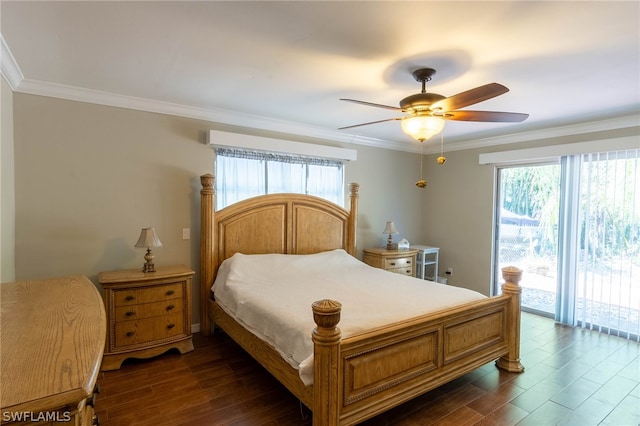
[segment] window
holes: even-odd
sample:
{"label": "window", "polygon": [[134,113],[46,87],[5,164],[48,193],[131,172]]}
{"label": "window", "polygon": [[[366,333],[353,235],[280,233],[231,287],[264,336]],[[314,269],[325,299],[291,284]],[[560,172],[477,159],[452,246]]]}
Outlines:
{"label": "window", "polygon": [[301,156],[271,153],[228,148],[216,148],[216,181],[216,211],[236,202],[255,196],[276,193],[299,193],[313,195],[324,198],[337,204],[343,206],[344,202],[344,167],[341,161]]}

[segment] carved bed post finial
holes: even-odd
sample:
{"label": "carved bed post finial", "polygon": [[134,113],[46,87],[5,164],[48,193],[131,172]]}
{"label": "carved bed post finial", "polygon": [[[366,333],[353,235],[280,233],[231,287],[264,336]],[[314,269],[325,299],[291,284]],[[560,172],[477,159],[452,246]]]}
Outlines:
{"label": "carved bed post finial", "polygon": [[201,244],[200,275],[200,332],[204,335],[209,335],[211,330],[211,325],[208,316],[209,290],[213,282],[213,277],[215,272],[213,258],[213,243],[215,240],[213,233],[214,205],[215,192],[214,185],[214,177],[211,173],[200,176],[201,186],[201,212],[200,235]]}
{"label": "carved bed post finial", "polygon": [[509,317],[507,333],[509,334],[508,338],[509,344],[509,353],[495,361],[498,367],[510,372],[524,372],[524,367],[520,361],[520,331],[521,303],[520,301],[522,289],[519,284],[522,277],[522,270],[513,266],[502,267],[502,275],[505,282],[502,286],[502,292],[510,297],[509,308],[508,306]]}
{"label": "carved bed post finial", "polygon": [[359,188],[360,185],[357,183],[350,183],[349,186],[350,212],[348,226],[349,226],[348,233],[348,243],[346,248],[345,248],[348,253],[355,257],[357,256],[357,246],[356,242],[357,224],[358,210]]}
{"label": "carved bed post finial", "polygon": [[[314,320],[317,326],[313,331],[312,338],[314,346],[313,425],[318,426],[338,425],[339,405],[338,397],[339,393],[339,386],[342,381],[341,374],[339,370],[339,356],[341,333],[337,325],[340,319],[341,303],[325,299],[313,303],[312,307]],[[323,370],[326,374],[320,374]]]}

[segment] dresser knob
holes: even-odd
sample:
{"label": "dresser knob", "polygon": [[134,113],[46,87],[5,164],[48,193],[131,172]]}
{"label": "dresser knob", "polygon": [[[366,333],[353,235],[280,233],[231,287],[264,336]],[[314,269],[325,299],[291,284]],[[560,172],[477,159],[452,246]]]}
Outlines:
{"label": "dresser knob", "polygon": [[166,292],[167,297],[168,296],[170,296],[176,293],[175,292],[174,290],[170,290]]}
{"label": "dresser knob", "polygon": [[127,311],[125,315],[129,317],[132,316],[136,315],[135,314],[135,312],[133,311]]}
{"label": "dresser knob", "polygon": [[127,301],[131,301],[135,299],[135,297],[131,295],[129,295],[125,297],[126,302]]}
{"label": "dresser knob", "polygon": [[166,309],[168,311],[173,310],[175,307],[175,305],[168,305]]}
{"label": "dresser knob", "polygon": [[395,262],[391,262],[390,264],[391,266],[395,266],[397,264]]}
{"label": "dresser knob", "polygon": [[126,335],[127,337],[131,337],[135,335],[135,332],[131,331],[127,332]]}
{"label": "dresser knob", "polygon": [[167,324],[167,329],[169,329],[169,330],[175,327],[175,324],[169,324],[168,326]]}

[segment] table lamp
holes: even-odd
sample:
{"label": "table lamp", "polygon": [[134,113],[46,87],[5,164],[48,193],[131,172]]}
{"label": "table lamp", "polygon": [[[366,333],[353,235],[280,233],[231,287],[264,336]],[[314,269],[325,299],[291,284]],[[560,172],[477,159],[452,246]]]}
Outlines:
{"label": "table lamp", "polygon": [[398,232],[393,222],[391,221],[387,221],[386,224],[383,234],[388,234],[387,244],[386,249],[389,250],[393,249],[393,246],[392,241],[393,243],[392,235],[398,234]]}
{"label": "table lamp", "polygon": [[147,227],[142,229],[141,233],[135,247],[139,247],[148,249],[144,257],[146,261],[143,266],[142,271],[146,273],[149,272],[155,272],[155,268],[153,262],[154,256],[151,249],[153,247],[162,247],[162,244],[155,232],[154,227]]}

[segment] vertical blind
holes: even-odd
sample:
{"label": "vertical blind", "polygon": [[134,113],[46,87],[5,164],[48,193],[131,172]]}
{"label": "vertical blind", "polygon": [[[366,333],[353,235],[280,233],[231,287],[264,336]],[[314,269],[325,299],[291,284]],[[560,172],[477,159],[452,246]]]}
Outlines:
{"label": "vertical blind", "polygon": [[580,192],[578,224],[579,242],[577,297],[575,324],[640,341],[640,153],[640,149],[621,151],[581,155]]}

